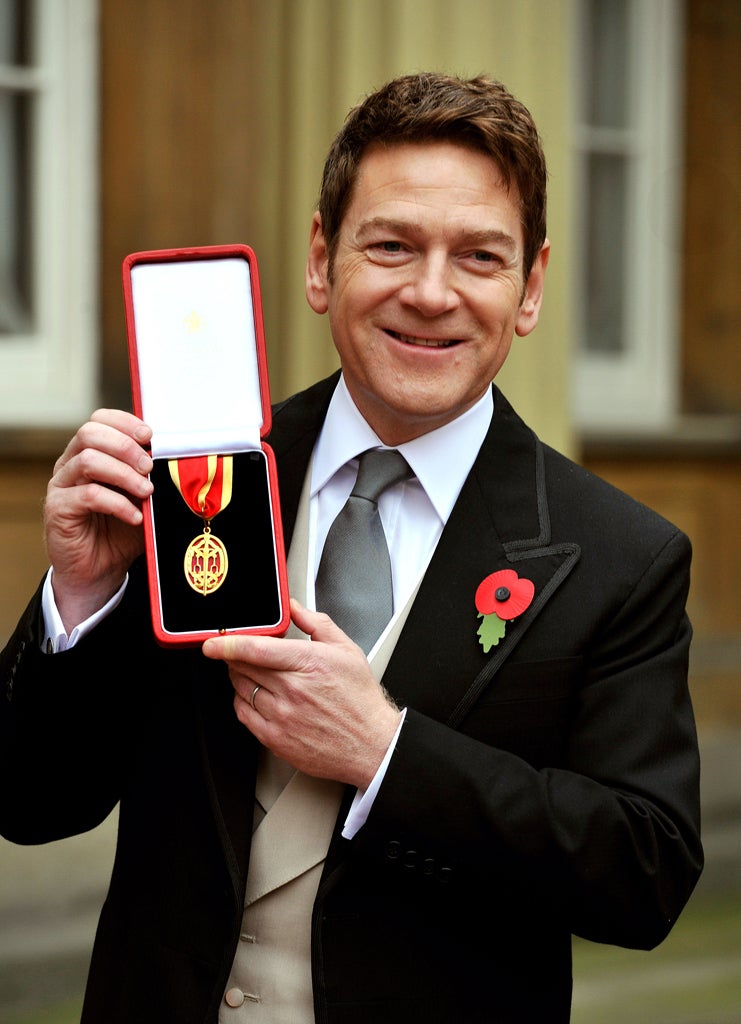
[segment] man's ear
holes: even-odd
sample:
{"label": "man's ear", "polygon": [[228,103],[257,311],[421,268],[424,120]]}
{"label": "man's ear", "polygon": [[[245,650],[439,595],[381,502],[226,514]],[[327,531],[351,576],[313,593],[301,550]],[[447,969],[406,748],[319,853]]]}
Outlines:
{"label": "man's ear", "polygon": [[312,309],[319,314],[323,314],[327,312],[329,302],[328,285],[328,252],[322,228],[321,217],[318,211],[313,216],[312,220],[305,278],[305,287],[307,300]]}
{"label": "man's ear", "polygon": [[550,253],[550,243],[547,238],[534,260],[526,285],[523,299],[518,312],[515,328],[516,334],[521,337],[528,335],[537,325],[543,298],[544,279]]}

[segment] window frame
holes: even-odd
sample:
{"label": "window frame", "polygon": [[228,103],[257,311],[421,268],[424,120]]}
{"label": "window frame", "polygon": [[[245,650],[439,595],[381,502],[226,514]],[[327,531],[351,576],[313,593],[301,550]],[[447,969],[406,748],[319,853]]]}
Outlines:
{"label": "window frame", "polygon": [[96,255],[97,251],[97,89],[97,0],[33,0],[28,16],[35,63],[31,67],[0,67],[2,83],[35,96],[28,122],[31,134],[30,209],[32,324],[26,332],[0,336],[0,424],[5,427],[62,427],[77,423],[89,414],[97,396],[98,376]]}
{"label": "window frame", "polygon": [[[629,0],[628,67],[628,129],[591,128],[579,119],[585,87],[586,6],[591,0],[578,0],[576,24],[577,85],[574,118],[576,245],[576,271],[574,277],[576,328],[572,380],[572,409],[576,427],[583,431],[668,429],[679,413],[680,347],[681,217],[683,185],[682,160],[682,121],[684,20],[683,0]],[[586,276],[586,166],[589,153],[613,151],[627,155],[627,213],[623,271],[624,340],[620,353],[589,352],[584,343],[586,331],[586,305],[583,299]]]}

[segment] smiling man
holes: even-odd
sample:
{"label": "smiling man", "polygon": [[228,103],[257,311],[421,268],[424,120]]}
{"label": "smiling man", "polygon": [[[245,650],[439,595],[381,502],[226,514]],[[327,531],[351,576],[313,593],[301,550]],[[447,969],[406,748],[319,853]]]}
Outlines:
{"label": "smiling man", "polygon": [[544,239],[531,266],[526,269],[518,184],[508,186],[492,158],[456,142],[434,141],[371,146],[362,159],[349,203],[336,240],[330,273],[329,248],[319,212],[313,219],[307,274],[307,298],[316,313],[328,312],[333,339],[341,358],[344,379],[354,403],[384,443],[395,446],[454,420],[484,395],[506,358],[515,332],[524,337],[537,325],[549,248]]}
{"label": "smiling man", "polygon": [[101,409],[77,433],[56,465],[46,503],[46,538],[52,568],[1,658],[0,761],[6,783],[0,813],[2,833],[19,842],[44,842],[95,826],[120,801],[118,854],[92,960],[83,1022],[329,1024],[565,1024],[571,1013],[571,935],[648,950],[668,934],[700,874],[697,742],[687,686],[689,542],[675,527],[541,443],[492,384],[514,340],[537,327],[549,252],[545,226],[546,168],[536,128],[527,110],[497,81],[422,74],[393,80],[351,111],[328,156],[309,244],[305,290],[312,309],[327,316],[342,372],[277,406],[270,441],[277,458],[292,594],[292,625],[286,638],[228,635],[207,640],[202,651],[164,651],[150,636],[139,505],[150,492],[149,428],[128,413]]}

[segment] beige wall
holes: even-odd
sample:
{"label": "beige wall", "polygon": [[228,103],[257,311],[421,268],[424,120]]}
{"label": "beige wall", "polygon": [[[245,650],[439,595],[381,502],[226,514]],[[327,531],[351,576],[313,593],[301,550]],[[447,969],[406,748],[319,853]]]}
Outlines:
{"label": "beige wall", "polygon": [[325,318],[317,318],[306,306],[302,284],[308,231],[326,149],[348,109],[369,91],[396,75],[430,68],[466,76],[484,72],[499,78],[532,110],[543,136],[550,169],[549,231],[553,246],[543,319],[534,336],[517,341],[500,381],[518,410],[556,447],[571,449],[567,394],[568,346],[571,335],[571,314],[567,284],[570,246],[570,158],[568,140],[571,69],[569,0],[456,0],[354,0],[349,4],[336,0],[277,0],[256,6],[256,27],[266,44],[259,50],[264,87],[257,109],[259,136],[264,140],[259,185],[261,192],[255,242],[261,260],[273,395],[282,398],[337,366]]}
{"label": "beige wall", "polygon": [[43,541],[42,518],[43,498],[52,462],[45,459],[31,462],[0,458],[0,535],[2,539],[2,556],[0,560],[0,648],[5,644],[21,612],[31,597],[36,585],[47,564]]}

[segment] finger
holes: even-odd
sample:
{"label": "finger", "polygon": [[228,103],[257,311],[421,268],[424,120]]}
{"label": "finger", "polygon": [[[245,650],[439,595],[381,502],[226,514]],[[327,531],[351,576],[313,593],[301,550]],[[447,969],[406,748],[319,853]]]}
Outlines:
{"label": "finger", "polygon": [[274,700],[272,693],[264,687],[251,681],[248,686],[235,688],[233,705],[238,720],[260,738],[271,719],[271,704]]}
{"label": "finger", "polygon": [[233,668],[230,671],[230,679],[235,692],[244,700],[249,702],[256,687],[260,685],[250,676]]}
{"label": "finger", "polygon": [[[228,636],[211,638],[204,643],[203,652],[209,658],[252,664],[266,664],[272,650],[278,658],[295,651],[304,654],[306,650],[304,640],[288,640],[283,637],[272,637],[252,636],[245,634],[233,634]],[[294,598],[290,598],[291,618],[301,631],[319,642],[353,643],[349,637],[333,621],[326,613],[310,611]]]}
{"label": "finger", "polygon": [[313,641],[336,644],[352,644],[353,642],[347,635],[326,613],[311,611],[298,602],[294,597],[290,599],[291,619],[300,630],[310,636]]}
{"label": "finger", "polygon": [[[311,670],[315,665],[316,648],[302,639],[288,639],[280,637],[234,634],[225,636],[209,638],[202,647],[205,657],[221,660],[241,669],[245,674],[256,676],[261,670],[281,672]],[[324,613],[311,612],[292,599],[291,608],[293,617],[300,629],[309,635],[314,642],[327,643],[337,647],[343,647],[355,653],[360,650],[346,634]]]}
{"label": "finger", "polygon": [[149,457],[141,448],[151,439],[151,429],[138,418],[120,410],[99,410],[94,413],[89,421],[82,425],[70,441],[55,467],[55,472],[81,453],[88,449],[103,452],[141,472],[148,472],[151,468],[151,460],[148,468],[144,468]]}
{"label": "finger", "polygon": [[247,677],[240,677],[234,684],[235,692],[242,701],[250,706],[251,709],[264,717],[268,717],[265,713],[267,705],[271,697],[271,693],[264,685],[257,683],[252,679]]}
{"label": "finger", "polygon": [[[67,522],[76,523],[92,514],[111,517],[129,525],[138,526],[142,521],[143,515],[137,498],[96,482],[84,485],[50,489],[46,498],[44,512],[47,526]],[[141,497],[147,497],[145,492]]]}
{"label": "finger", "polygon": [[135,465],[95,448],[87,447],[57,469],[50,482],[52,487],[65,488],[92,483],[96,483],[118,488],[140,498],[151,493],[152,487],[147,475],[152,470],[152,461],[142,449],[138,449],[138,458]]}
{"label": "finger", "polygon": [[87,450],[56,474],[49,483],[45,505],[45,519],[47,523],[77,520],[90,514],[113,516],[125,523],[136,526],[142,521],[141,503],[152,493],[153,487],[151,481],[126,465],[101,453]]}
{"label": "finger", "polygon": [[304,639],[286,639],[281,637],[235,634],[209,638],[204,644],[202,649],[206,657],[225,661],[233,670],[255,678],[257,683],[261,681],[260,674],[264,672],[283,672],[300,671],[308,667],[312,660],[311,645]]}
{"label": "finger", "polygon": [[152,429],[139,417],[122,409],[109,409],[105,408],[97,410],[91,414],[90,421],[102,423],[130,436],[141,444],[148,443],[152,435]]}

